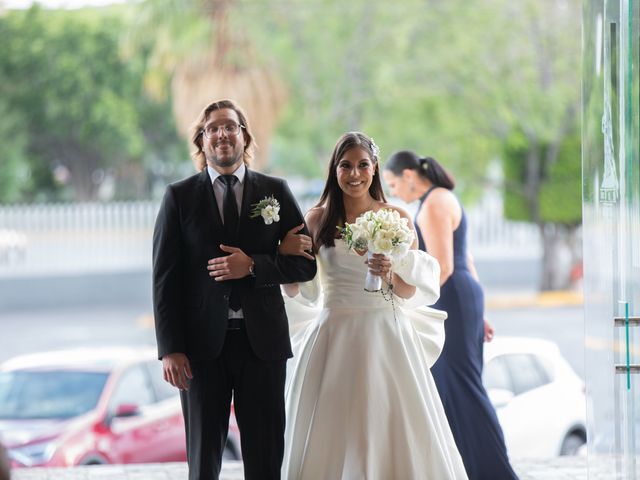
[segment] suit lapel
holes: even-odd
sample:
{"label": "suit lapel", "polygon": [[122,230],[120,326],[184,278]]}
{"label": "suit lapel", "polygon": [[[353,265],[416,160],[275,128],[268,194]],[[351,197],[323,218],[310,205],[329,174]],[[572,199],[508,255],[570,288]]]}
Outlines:
{"label": "suit lapel", "polygon": [[213,238],[215,235],[215,231],[217,231],[224,228],[215,196],[213,190],[212,183],[206,168],[205,167],[199,178],[199,190],[198,201],[202,210],[202,219],[209,225],[213,226],[211,233]]}
{"label": "suit lapel", "polygon": [[258,203],[256,197],[258,190],[258,182],[256,176],[246,167],[244,183],[243,197],[239,221],[238,224],[238,237],[240,241],[245,238],[248,231],[249,224],[252,220],[249,217],[252,204]]}

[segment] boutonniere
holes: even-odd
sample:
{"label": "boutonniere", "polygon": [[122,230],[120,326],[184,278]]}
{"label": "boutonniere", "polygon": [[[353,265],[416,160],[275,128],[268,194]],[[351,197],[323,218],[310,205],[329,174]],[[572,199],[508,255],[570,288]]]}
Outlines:
{"label": "boutonniere", "polygon": [[266,225],[270,225],[274,222],[279,222],[280,218],[279,215],[280,205],[274,196],[269,196],[252,205],[252,209],[250,213],[250,218],[262,217]]}

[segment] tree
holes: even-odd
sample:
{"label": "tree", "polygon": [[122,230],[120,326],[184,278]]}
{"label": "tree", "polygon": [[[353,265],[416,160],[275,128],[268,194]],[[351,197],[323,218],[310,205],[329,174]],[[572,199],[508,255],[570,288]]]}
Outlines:
{"label": "tree", "polygon": [[[437,30],[432,49],[447,51],[447,58],[428,58],[427,70],[437,69],[442,74],[431,82],[439,84],[449,98],[459,98],[475,128],[472,134],[494,138],[490,145],[502,161],[506,179],[504,189],[506,218],[533,222],[538,225],[543,241],[543,273],[540,286],[543,290],[567,286],[568,274],[558,271],[557,250],[573,236],[581,221],[579,112],[580,108],[580,15],[580,3],[576,0],[523,0],[516,2],[505,0],[462,1],[450,0],[437,5],[440,17],[449,19],[448,27]],[[464,35],[450,36],[452,30],[464,29]]]}
{"label": "tree", "polygon": [[[76,12],[44,12],[37,6],[25,11],[11,11],[0,19],[0,40],[3,45],[0,55],[0,83],[3,87],[3,101],[14,131],[21,133],[8,143],[20,153],[20,162],[27,165],[28,177],[19,188],[22,200],[45,200],[70,198],[82,200],[96,200],[101,181],[110,174],[117,178],[123,169],[131,171],[131,165],[142,165],[157,151],[144,139],[158,133],[158,122],[149,121],[152,113],[159,114],[163,107],[153,103],[142,95],[142,60],[125,62],[119,52],[119,37],[123,23],[118,15],[91,10]],[[137,186],[126,193],[126,188],[119,190],[125,197],[139,194],[145,175],[141,175]],[[16,155],[3,155],[3,162],[16,162]],[[169,144],[173,134],[160,122],[161,131],[166,132]],[[67,176],[71,186],[70,190],[62,188]],[[69,173],[55,178],[56,170]]]}
{"label": "tree", "polygon": [[14,202],[20,199],[24,191],[31,188],[29,180],[30,174],[26,152],[25,123],[21,115],[10,112],[5,100],[0,97],[0,144],[4,145],[0,158],[0,203],[7,203]]}
{"label": "tree", "polygon": [[[559,260],[558,256],[561,249],[568,248],[572,255],[572,262],[579,262],[579,256],[574,247],[575,241],[574,237],[581,224],[581,212],[582,208],[581,195],[582,184],[580,159],[581,147],[581,132],[573,130],[572,135],[566,137],[557,145],[532,145],[523,132],[514,131],[505,143],[503,155],[505,174],[505,216],[512,219],[532,221],[535,217],[543,240],[543,265],[541,283],[541,289],[567,288],[568,284],[568,272],[558,268]],[[541,171],[535,175],[531,173],[532,165],[540,165]]]}
{"label": "tree", "polygon": [[[509,77],[515,87],[519,79],[527,88],[512,88],[512,119],[506,138],[503,158],[506,172],[505,193],[506,217],[535,222],[539,227],[543,244],[543,267],[540,288],[544,290],[568,287],[569,281],[568,272],[559,270],[558,251],[564,247],[570,249],[575,257],[573,238],[581,223],[581,169],[579,113],[580,109],[580,24],[575,13],[581,9],[578,1],[521,3],[516,27],[527,34],[528,42],[524,42],[509,70]],[[516,64],[526,66],[522,72],[515,68]]]}
{"label": "tree", "polygon": [[190,141],[190,127],[205,106],[215,99],[228,98],[235,100],[246,110],[258,148],[255,152],[255,166],[261,170],[266,164],[273,132],[286,97],[286,92],[276,71],[256,54],[257,49],[245,33],[244,28],[235,28],[230,17],[236,2],[232,0],[147,0],[139,4],[129,43],[135,49],[144,44],[150,48],[151,55],[147,72],[147,88],[158,98],[165,98],[170,90],[178,130],[183,137]]}

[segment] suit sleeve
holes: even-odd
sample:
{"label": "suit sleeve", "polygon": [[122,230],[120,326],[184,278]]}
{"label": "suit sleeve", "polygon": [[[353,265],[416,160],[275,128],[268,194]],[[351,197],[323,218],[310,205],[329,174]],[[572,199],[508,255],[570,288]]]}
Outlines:
{"label": "suit sleeve", "polygon": [[170,185],[166,191],[156,221],[153,237],[153,260],[152,283],[155,327],[159,358],[171,353],[186,353],[184,332],[181,322],[183,309],[182,302],[182,263],[183,259],[180,220],[174,193]]}
{"label": "suit sleeve", "polygon": [[[283,284],[309,281],[314,278],[317,269],[316,262],[300,256],[282,256],[277,254],[258,254],[252,255],[255,265],[255,286],[259,288],[276,284]],[[294,227],[304,222],[303,216],[286,182],[283,179],[280,206],[280,240],[282,240],[288,231]],[[301,233],[309,235],[306,225]]]}

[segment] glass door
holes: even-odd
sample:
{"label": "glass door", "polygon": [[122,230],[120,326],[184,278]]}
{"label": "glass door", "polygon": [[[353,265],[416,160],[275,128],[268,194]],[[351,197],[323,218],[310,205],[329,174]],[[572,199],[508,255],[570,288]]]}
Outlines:
{"label": "glass door", "polygon": [[640,382],[640,179],[638,166],[640,138],[638,115],[640,107],[638,68],[640,64],[639,7],[640,0],[586,0],[583,6],[583,211],[586,379],[589,477],[595,478],[597,472],[615,472],[614,479],[635,479],[640,477],[638,454],[640,425]]}

